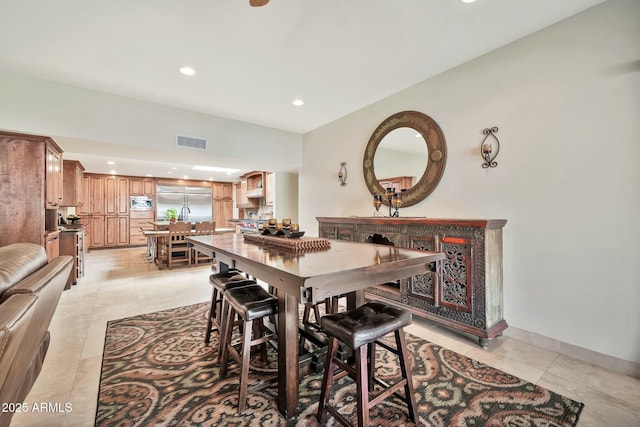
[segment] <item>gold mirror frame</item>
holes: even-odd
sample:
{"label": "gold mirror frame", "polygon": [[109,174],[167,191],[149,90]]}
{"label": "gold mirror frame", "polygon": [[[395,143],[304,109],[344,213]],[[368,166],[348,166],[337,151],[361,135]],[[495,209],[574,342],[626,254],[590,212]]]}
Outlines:
{"label": "gold mirror frame", "polygon": [[377,148],[388,133],[398,128],[405,127],[412,128],[422,135],[427,144],[428,154],[427,162],[424,173],[417,183],[403,193],[403,207],[411,206],[420,202],[430,195],[436,187],[443,175],[447,156],[446,141],[441,128],[431,117],[416,111],[404,111],[392,115],[383,121],[375,130],[369,140],[364,153],[363,168],[364,176],[367,187],[372,195],[383,195],[383,204],[388,204],[384,196],[386,190],[380,185],[374,170],[374,159]]}

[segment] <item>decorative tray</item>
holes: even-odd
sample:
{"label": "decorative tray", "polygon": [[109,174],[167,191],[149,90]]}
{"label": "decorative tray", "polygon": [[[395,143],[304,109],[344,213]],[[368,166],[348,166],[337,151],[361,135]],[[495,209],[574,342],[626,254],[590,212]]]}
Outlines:
{"label": "decorative tray", "polygon": [[260,230],[260,234],[264,236],[270,236],[283,237],[287,238],[296,239],[301,237],[306,233],[303,231],[292,231],[288,228],[277,229],[275,228],[265,228]]}
{"label": "decorative tray", "polygon": [[275,236],[270,236],[255,234],[244,234],[244,239],[248,241],[254,242],[293,251],[308,251],[328,249],[331,247],[329,240],[324,238],[303,237],[295,238],[287,238],[283,236],[279,237]]}

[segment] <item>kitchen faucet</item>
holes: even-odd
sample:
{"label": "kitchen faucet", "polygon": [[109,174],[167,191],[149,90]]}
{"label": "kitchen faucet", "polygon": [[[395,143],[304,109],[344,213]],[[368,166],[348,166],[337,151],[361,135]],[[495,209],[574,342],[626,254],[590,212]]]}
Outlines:
{"label": "kitchen faucet", "polygon": [[188,221],[190,212],[191,212],[189,207],[187,206],[183,206],[181,209],[181,211],[180,216],[182,221]]}

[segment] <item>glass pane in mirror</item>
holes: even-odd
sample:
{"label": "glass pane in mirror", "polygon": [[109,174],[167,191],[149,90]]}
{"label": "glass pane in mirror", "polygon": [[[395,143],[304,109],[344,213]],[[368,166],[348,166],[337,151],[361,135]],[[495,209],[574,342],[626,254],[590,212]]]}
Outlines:
{"label": "glass pane in mirror", "polygon": [[[410,188],[418,182],[425,172],[428,162],[428,146],[425,140],[421,134],[413,128],[406,127],[402,127],[393,130],[386,135],[380,143],[375,153],[374,160],[374,172],[376,177],[381,184],[387,180],[400,177],[410,177],[411,186],[407,185],[404,188]],[[397,192],[403,188],[396,188]]]}

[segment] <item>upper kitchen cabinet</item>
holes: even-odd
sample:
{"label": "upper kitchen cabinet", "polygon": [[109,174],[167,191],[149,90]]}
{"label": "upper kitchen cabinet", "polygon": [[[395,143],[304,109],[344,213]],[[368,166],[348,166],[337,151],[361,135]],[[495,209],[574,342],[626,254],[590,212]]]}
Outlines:
{"label": "upper kitchen cabinet", "polygon": [[56,209],[62,203],[63,197],[63,167],[62,150],[50,137],[45,143],[45,153],[46,151],[45,166],[46,170],[45,181],[46,185],[45,190],[45,209]]}
{"label": "upper kitchen cabinet", "polygon": [[233,199],[233,192],[232,183],[213,182],[213,196],[214,200],[217,199]]}
{"label": "upper kitchen cabinet", "polygon": [[243,179],[238,183],[235,184],[236,188],[236,207],[241,208],[257,208],[259,205],[259,198],[247,198],[247,180]]}
{"label": "upper kitchen cabinet", "polygon": [[61,206],[74,206],[78,207],[84,204],[83,191],[83,173],[85,169],[79,161],[73,160],[63,160],[63,197]]}
{"label": "upper kitchen cabinet", "polygon": [[153,197],[155,194],[155,183],[154,179],[150,178],[135,178],[131,177],[129,183],[130,181],[130,189],[129,191],[131,196],[148,196]]}
{"label": "upper kitchen cabinet", "polygon": [[273,206],[275,202],[275,175],[273,172],[265,173],[265,188],[266,186],[265,193],[265,205],[269,205]]}
{"label": "upper kitchen cabinet", "polygon": [[[62,192],[61,188],[54,188],[53,183],[55,176],[59,187],[62,183],[62,151],[50,137],[6,132],[0,132],[0,247],[21,241],[45,245],[46,215],[46,208],[50,208],[50,229],[54,231],[57,227],[57,216],[55,210]],[[49,153],[60,161],[55,171],[54,158],[49,159]]]}
{"label": "upper kitchen cabinet", "polygon": [[246,180],[246,198],[260,198],[265,197],[265,172],[250,172],[241,177],[244,180]]}

